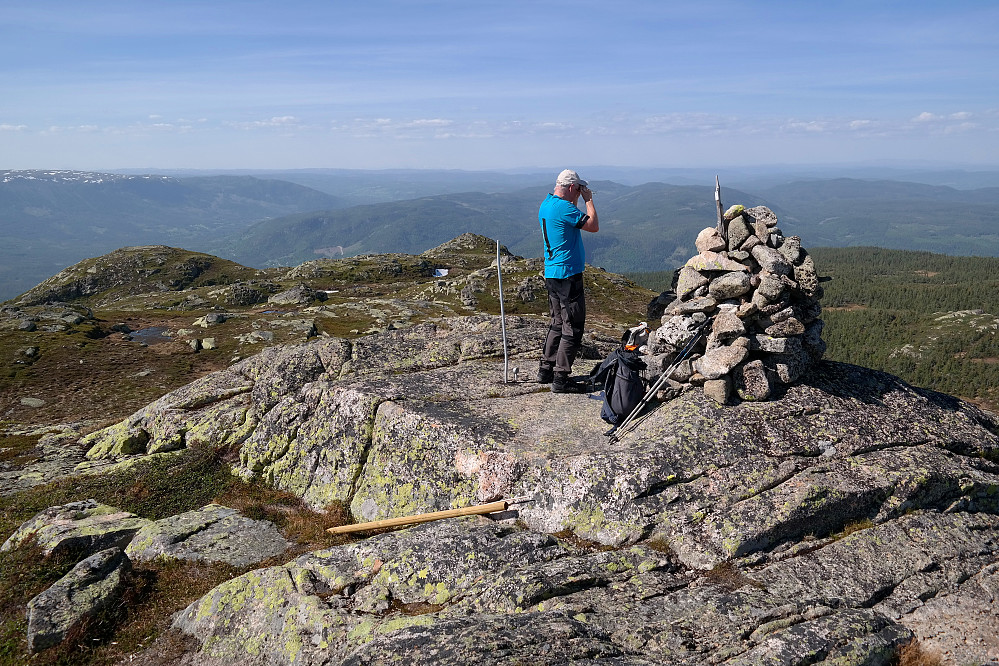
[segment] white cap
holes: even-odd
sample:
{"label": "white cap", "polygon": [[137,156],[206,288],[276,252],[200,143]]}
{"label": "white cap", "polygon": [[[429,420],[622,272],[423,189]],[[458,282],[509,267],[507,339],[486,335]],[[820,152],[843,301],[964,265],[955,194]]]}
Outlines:
{"label": "white cap", "polygon": [[583,187],[587,187],[588,185],[587,181],[581,179],[576,171],[568,169],[566,169],[559,174],[556,181],[556,185],[565,186],[569,186],[575,184],[577,184]]}

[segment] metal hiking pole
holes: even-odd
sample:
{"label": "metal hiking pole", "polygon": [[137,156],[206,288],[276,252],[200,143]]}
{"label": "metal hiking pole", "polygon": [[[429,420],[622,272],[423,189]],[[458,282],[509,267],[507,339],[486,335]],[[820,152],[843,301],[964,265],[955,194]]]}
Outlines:
{"label": "metal hiking pole", "polygon": [[508,383],[508,352],[503,293],[501,264],[500,247],[500,242],[497,238],[496,245],[496,259],[500,307],[502,336],[504,353],[504,383]]}
{"label": "metal hiking pole", "polygon": [[615,426],[605,433],[613,442],[618,440],[617,431],[625,429],[648,403],[651,399],[666,382],[670,376],[688,356],[703,335],[704,328],[713,320],[709,317],[695,329],[694,335],[682,349],[673,363],[666,369],[649,389],[640,401],[621,423]]}

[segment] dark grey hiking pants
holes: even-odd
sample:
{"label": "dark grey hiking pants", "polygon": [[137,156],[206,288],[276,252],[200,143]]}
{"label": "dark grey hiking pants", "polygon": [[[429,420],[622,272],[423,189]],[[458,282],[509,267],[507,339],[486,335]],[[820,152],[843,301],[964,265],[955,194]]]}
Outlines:
{"label": "dark grey hiking pants", "polygon": [[551,321],[546,337],[542,353],[541,367],[550,368],[557,372],[569,373],[580,346],[585,324],[586,312],[582,272],[564,279],[554,278],[545,278],[549,298]]}

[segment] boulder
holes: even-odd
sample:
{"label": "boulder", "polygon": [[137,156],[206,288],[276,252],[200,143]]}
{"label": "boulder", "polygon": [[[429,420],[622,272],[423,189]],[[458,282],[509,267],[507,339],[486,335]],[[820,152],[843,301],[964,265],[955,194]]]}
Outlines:
{"label": "boulder", "polygon": [[753,231],[747,224],[743,215],[737,215],[728,222],[728,244],[726,249],[733,251],[740,249],[748,238],[753,235]]}
{"label": "boulder", "polygon": [[260,562],[283,552],[291,545],[271,522],[242,517],[236,510],[212,503],[202,508],[152,522],[136,533],[124,551],[133,562],[156,560],[171,560],[223,562],[239,568]]}
{"label": "boulder", "polygon": [[791,264],[796,266],[801,262],[803,255],[800,236],[790,236],[784,238],[778,250],[787,260]]}
{"label": "boulder", "polygon": [[800,336],[805,333],[805,328],[802,323],[792,316],[788,315],[775,322],[773,325],[767,327],[764,331],[765,334],[772,337],[783,337]]}
{"label": "boulder", "polygon": [[741,204],[737,204],[730,207],[724,212],[723,216],[723,220],[727,221],[731,221],[738,217],[745,211],[745,207]]}
{"label": "boulder", "polygon": [[749,292],[752,288],[750,275],[745,272],[728,272],[716,278],[710,282],[709,289],[709,295],[718,300],[735,299]]}
{"label": "boulder", "polygon": [[745,359],[748,351],[745,347],[732,345],[719,347],[707,350],[702,357],[693,362],[694,370],[710,380],[718,379],[732,371],[735,367]]}
{"label": "boulder", "polygon": [[125,586],[125,577],[131,569],[131,564],[120,548],[111,548],[97,552],[81,561],[67,574],[50,587],[30,600],[27,605],[27,638],[29,651],[35,653],[57,645],[72,633],[78,631],[86,621],[97,616],[118,600]]}
{"label": "boulder", "polygon": [[798,284],[803,292],[811,296],[815,296],[818,292],[819,288],[818,278],[814,264],[810,256],[805,255],[801,261],[801,263],[794,266],[793,271],[794,279]]}
{"label": "boulder", "polygon": [[717,300],[709,296],[694,298],[687,301],[682,301],[678,300],[671,303],[665,308],[663,316],[664,323],[670,318],[677,315],[690,315],[698,313],[709,313],[715,310],[717,305]]}
{"label": "boulder", "polygon": [[794,353],[799,352],[803,346],[802,338],[798,337],[775,337],[765,334],[755,334],[750,336],[750,349],[763,351],[769,354]]}
{"label": "boulder", "polygon": [[759,295],[765,302],[770,303],[777,302],[783,297],[787,290],[785,283],[780,278],[780,276],[770,273],[765,273],[760,277],[760,281],[755,293]]}
{"label": "boulder", "polygon": [[711,333],[712,337],[721,342],[727,342],[742,336],[747,332],[743,321],[730,311],[726,311],[717,315],[712,322]]}
{"label": "boulder", "polygon": [[681,350],[695,335],[699,324],[694,318],[676,315],[668,318],[656,332],[654,336],[650,336],[649,344],[651,353],[657,353],[666,352],[671,353]]}
{"label": "boulder", "polygon": [[771,387],[768,375],[762,361],[755,359],[740,366],[733,375],[736,392],[742,400],[753,401],[767,400],[771,394]]}
{"label": "boulder", "polygon": [[812,357],[816,359],[821,358],[826,349],[826,343],[822,340],[821,335],[824,325],[823,320],[817,320],[807,325],[805,332],[801,339],[803,347]]}
{"label": "boulder", "polygon": [[730,376],[722,376],[722,378],[709,380],[704,383],[703,389],[705,396],[713,400],[720,405],[728,403],[731,393],[732,388]]}
{"label": "boulder", "polygon": [[4,469],[0,465],[0,495],[8,495],[76,474],[76,467],[84,460],[83,453],[76,444],[80,437],[80,433],[72,424],[56,427],[46,427],[32,433],[40,436],[33,453],[35,458],[23,466]]}
{"label": "boulder", "polygon": [[697,289],[708,284],[710,279],[695,269],[686,266],[680,269],[676,289],[676,297],[682,300],[689,298]]}
{"label": "boulder", "polygon": [[325,292],[315,290],[304,284],[299,284],[292,288],[276,294],[266,299],[268,303],[276,305],[302,305],[307,304],[315,300],[325,301],[328,298]]}
{"label": "boulder", "polygon": [[267,290],[262,288],[243,283],[236,283],[229,287],[225,300],[226,305],[238,307],[244,307],[267,301]]}
{"label": "boulder", "polygon": [[702,230],[698,235],[695,241],[695,247],[699,253],[708,252],[718,252],[726,249],[726,243],[724,239],[714,226]]}
{"label": "boulder", "polygon": [[0,551],[10,551],[32,538],[46,555],[70,552],[88,555],[103,550],[115,547],[123,548],[137,532],[151,522],[130,513],[90,500],[85,500],[48,508],[23,524],[0,547]]}
{"label": "boulder", "polygon": [[[766,228],[773,228],[777,226],[778,222],[778,218],[770,209],[765,206],[757,206],[745,210],[743,214],[754,224],[762,224]],[[761,238],[766,238],[766,233],[762,234],[756,234]]]}
{"label": "boulder", "polygon": [[751,253],[753,257],[759,264],[762,270],[778,275],[793,275],[793,267],[779,251],[767,245],[758,245],[752,249]]}
{"label": "boulder", "polygon": [[778,379],[783,383],[788,384],[796,382],[808,368],[812,362],[809,355],[803,352],[787,351],[788,352],[774,354],[766,358],[764,362],[767,367],[776,372]]}
{"label": "boulder", "polygon": [[727,258],[724,254],[716,252],[702,252],[688,260],[684,267],[693,269],[697,271],[747,271],[747,266]]}

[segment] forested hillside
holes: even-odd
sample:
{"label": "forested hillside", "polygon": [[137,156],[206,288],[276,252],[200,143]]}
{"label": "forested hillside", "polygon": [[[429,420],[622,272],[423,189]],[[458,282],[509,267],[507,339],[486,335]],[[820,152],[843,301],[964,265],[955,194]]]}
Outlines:
{"label": "forested hillside", "polygon": [[[519,256],[540,257],[542,248],[537,218],[537,207],[551,189],[547,185],[513,192],[496,194],[470,193],[440,195],[412,200],[295,215],[259,222],[225,244],[212,249],[214,253],[250,266],[292,265],[342,251],[345,256],[385,252],[418,253],[466,231],[497,239]],[[631,187],[608,181],[591,183],[600,219],[600,233],[586,236],[587,262],[614,272],[650,269],[668,265],[691,254],[697,233],[716,216],[712,186],[682,186],[652,183]],[[728,189],[727,199],[750,206],[765,203],[760,197]]]}
{"label": "forested hillside", "polygon": [[[826,324],[823,336],[828,345],[827,358],[887,371],[913,384],[977,401],[994,410],[999,409],[999,258],[957,257],[930,253],[861,247],[857,248],[817,248],[809,250],[821,275],[832,278],[824,282],[823,317]],[[668,287],[672,271],[628,275],[638,283],[658,291]]]}
{"label": "forested hillside", "polygon": [[757,191],[761,197],[780,206],[783,212],[780,218],[786,233],[799,235],[813,246],[870,246],[918,250],[958,255],[995,256],[999,253],[999,235],[995,223],[995,211],[999,201],[999,188],[992,187],[973,190],[959,190],[949,187],[883,180],[864,180],[842,178],[831,180],[797,181]]}

